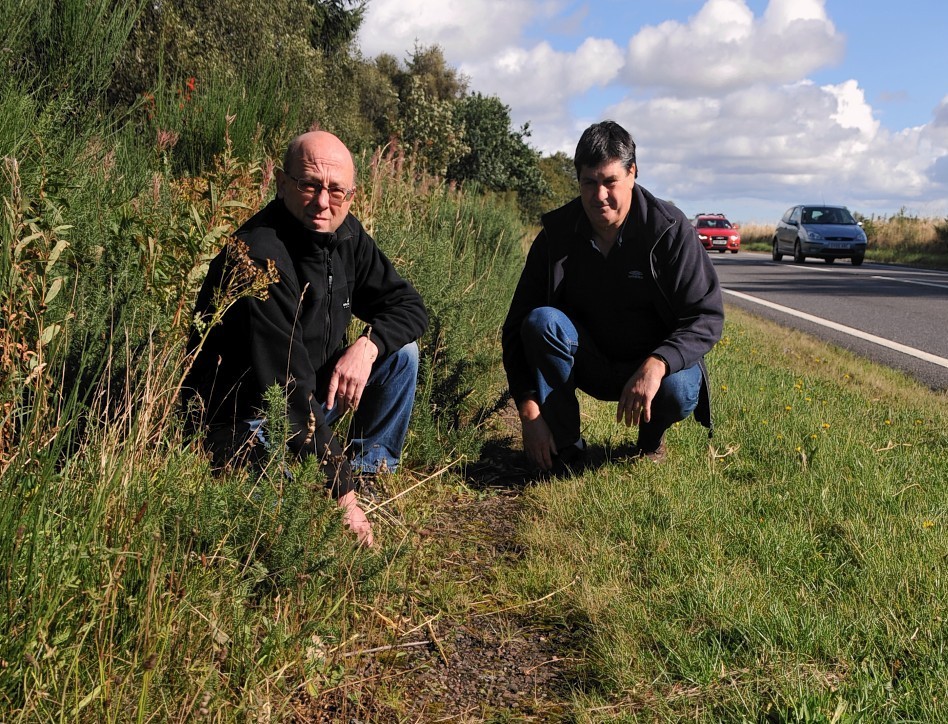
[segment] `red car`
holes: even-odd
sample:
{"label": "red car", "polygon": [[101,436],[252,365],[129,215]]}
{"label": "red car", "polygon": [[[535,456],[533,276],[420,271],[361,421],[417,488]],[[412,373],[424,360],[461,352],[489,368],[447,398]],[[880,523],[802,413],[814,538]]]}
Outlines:
{"label": "red car", "polygon": [[737,226],[732,225],[724,215],[719,213],[703,213],[695,216],[692,222],[697,232],[699,240],[708,251],[716,250],[720,253],[730,252],[736,255],[740,248],[741,238]]}

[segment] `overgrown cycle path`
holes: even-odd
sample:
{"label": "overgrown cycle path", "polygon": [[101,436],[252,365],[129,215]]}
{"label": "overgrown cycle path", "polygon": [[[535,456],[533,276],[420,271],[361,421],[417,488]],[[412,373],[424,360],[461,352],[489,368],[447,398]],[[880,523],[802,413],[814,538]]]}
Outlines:
{"label": "overgrown cycle path", "polygon": [[[567,716],[565,670],[569,660],[564,635],[532,620],[530,606],[509,606],[488,597],[470,612],[456,615],[435,612],[405,641],[364,653],[356,668],[355,685],[348,684],[318,699],[301,702],[297,722],[470,722],[493,721],[544,722],[560,720]],[[503,416],[501,433],[486,446],[480,460],[466,469],[466,482],[470,491],[457,492],[439,503],[438,509],[419,533],[421,546],[451,540],[436,576],[454,576],[456,580],[489,582],[498,567],[513,565],[521,555],[516,526],[522,511],[522,490],[537,480],[535,474],[524,467],[515,408],[509,407]]]}

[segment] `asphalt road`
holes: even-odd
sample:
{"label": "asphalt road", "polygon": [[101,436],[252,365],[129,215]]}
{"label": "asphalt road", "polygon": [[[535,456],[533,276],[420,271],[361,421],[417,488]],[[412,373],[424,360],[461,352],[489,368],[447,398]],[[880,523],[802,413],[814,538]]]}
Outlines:
{"label": "asphalt road", "polygon": [[712,253],[711,257],[723,286],[725,303],[740,307],[758,315],[804,331],[880,363],[899,369],[937,390],[948,390],[948,272],[924,270],[866,262],[855,268],[845,259],[829,265],[818,259],[809,259],[801,265],[786,257],[780,262],[773,262],[769,254],[742,251],[737,255]]}

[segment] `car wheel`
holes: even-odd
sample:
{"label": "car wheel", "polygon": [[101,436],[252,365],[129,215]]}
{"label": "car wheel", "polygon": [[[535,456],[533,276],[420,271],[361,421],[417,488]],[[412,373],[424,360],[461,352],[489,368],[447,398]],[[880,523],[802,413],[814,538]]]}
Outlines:
{"label": "car wheel", "polygon": [[779,251],[778,246],[778,241],[776,237],[773,239],[772,252],[772,257],[773,261],[781,261],[784,255]]}
{"label": "car wheel", "polygon": [[718,253],[721,254],[725,253],[726,251],[726,249],[718,249]]}
{"label": "car wheel", "polygon": [[796,241],[794,247],[794,255],[793,253],[794,262],[801,264],[805,262],[806,256],[802,253],[802,248],[799,241]]}
{"label": "car wheel", "polygon": [[733,254],[737,254],[739,250],[735,249],[730,251]]}
{"label": "car wheel", "polygon": [[835,257],[827,257],[823,259],[826,264],[831,264],[835,262]]}
{"label": "car wheel", "polygon": [[859,266],[863,263],[864,259],[864,255],[858,255],[851,258],[851,262],[853,266]]}

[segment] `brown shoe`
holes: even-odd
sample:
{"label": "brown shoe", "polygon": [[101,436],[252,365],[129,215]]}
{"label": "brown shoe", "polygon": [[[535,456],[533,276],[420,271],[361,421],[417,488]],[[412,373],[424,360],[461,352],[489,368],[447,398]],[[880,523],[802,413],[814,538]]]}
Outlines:
{"label": "brown shoe", "polygon": [[663,436],[657,447],[651,450],[643,449],[638,443],[632,447],[632,452],[629,457],[634,460],[648,460],[655,463],[662,463],[667,459],[668,453],[664,436]]}
{"label": "brown shoe", "polygon": [[656,449],[649,451],[639,449],[638,453],[638,457],[650,460],[655,463],[662,463],[667,459],[668,455],[667,447],[664,440],[664,438]]}

